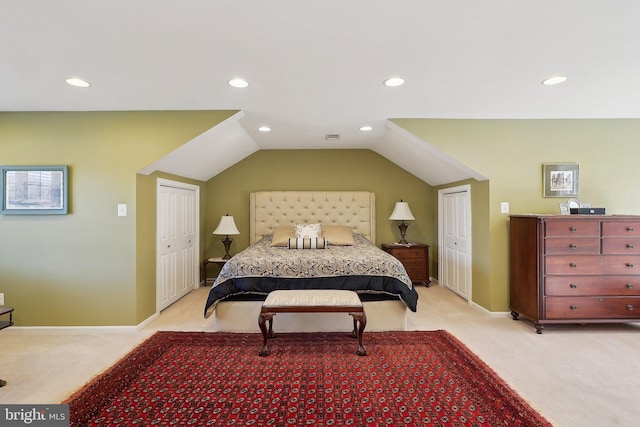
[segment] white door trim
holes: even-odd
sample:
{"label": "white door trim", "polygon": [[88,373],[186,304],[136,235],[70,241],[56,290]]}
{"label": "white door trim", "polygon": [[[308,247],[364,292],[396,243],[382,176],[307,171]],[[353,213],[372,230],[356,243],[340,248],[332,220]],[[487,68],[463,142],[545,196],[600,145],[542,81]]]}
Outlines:
{"label": "white door trim", "polygon": [[156,193],[156,312],[160,311],[158,296],[159,277],[161,273],[160,268],[160,252],[158,244],[158,225],[160,222],[159,195],[161,187],[170,187],[194,191],[195,193],[195,210],[194,239],[194,249],[195,253],[193,269],[194,273],[193,277],[197,278],[194,285],[196,288],[200,286],[200,224],[200,187],[196,185],[161,178],[157,178]]}
{"label": "white door trim", "polygon": [[468,279],[468,294],[466,298],[468,303],[472,303],[472,220],[471,197],[471,187],[468,183],[464,185],[456,186],[438,190],[438,241],[439,247],[438,254],[438,282],[442,287],[444,283],[443,271],[445,247],[443,227],[444,218],[443,211],[443,197],[448,194],[461,193],[466,193],[466,200],[469,211],[466,226],[469,231],[468,248],[468,262],[465,268]]}

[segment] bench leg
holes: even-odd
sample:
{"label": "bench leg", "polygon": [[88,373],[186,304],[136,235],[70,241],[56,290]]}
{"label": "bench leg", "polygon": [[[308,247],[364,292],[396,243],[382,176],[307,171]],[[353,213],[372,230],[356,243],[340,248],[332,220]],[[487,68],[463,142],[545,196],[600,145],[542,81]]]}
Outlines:
{"label": "bench leg", "polygon": [[[364,311],[361,312],[354,312],[348,313],[353,317],[354,321],[354,330],[351,336],[357,337],[359,341],[358,347],[357,354],[361,356],[367,356],[367,351],[363,344],[363,335],[367,320],[366,319],[366,315]],[[355,330],[357,326],[357,331]]]}
{"label": "bench leg", "polygon": [[[269,337],[273,338],[273,328],[272,326],[274,313],[260,313],[258,320],[258,324],[262,333],[263,337],[263,346],[259,353],[259,356],[269,356],[268,341]],[[269,325],[267,329],[266,321]]]}

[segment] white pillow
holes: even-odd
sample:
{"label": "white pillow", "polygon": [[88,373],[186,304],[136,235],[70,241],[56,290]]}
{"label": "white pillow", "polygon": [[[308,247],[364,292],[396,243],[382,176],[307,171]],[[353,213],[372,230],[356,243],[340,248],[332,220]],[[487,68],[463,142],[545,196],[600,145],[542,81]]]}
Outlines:
{"label": "white pillow", "polygon": [[321,237],[321,223],[315,224],[295,224],[295,232],[297,238],[317,238]]}

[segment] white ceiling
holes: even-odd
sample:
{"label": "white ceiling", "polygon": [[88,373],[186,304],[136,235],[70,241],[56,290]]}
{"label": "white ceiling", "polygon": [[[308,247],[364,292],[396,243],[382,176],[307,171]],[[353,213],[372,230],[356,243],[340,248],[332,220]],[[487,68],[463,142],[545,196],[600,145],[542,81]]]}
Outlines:
{"label": "white ceiling", "polygon": [[[303,0],[92,0],[0,0],[0,111],[215,110],[240,110],[243,115],[232,120],[241,130],[225,124],[226,131],[238,137],[244,151],[225,153],[226,163],[202,167],[214,175],[252,150],[298,148],[371,148],[400,164],[391,154],[412,146],[419,158],[405,161],[405,168],[420,177],[416,163],[434,161],[433,151],[428,146],[416,148],[413,138],[394,134],[388,118],[640,118],[640,3],[636,0],[548,0],[526,1],[502,0]],[[223,147],[219,129],[196,139],[201,148],[213,143]],[[552,73],[568,75],[568,82],[550,88],[539,83]],[[93,85],[85,90],[66,85],[66,77],[83,77]],[[386,88],[381,81],[397,74],[407,81],[398,88]],[[226,83],[236,76],[248,80],[249,87],[237,90]],[[325,141],[326,133],[341,134],[340,141]],[[259,125],[270,125],[272,133],[257,132]],[[372,132],[360,132],[361,125],[373,125]]]}

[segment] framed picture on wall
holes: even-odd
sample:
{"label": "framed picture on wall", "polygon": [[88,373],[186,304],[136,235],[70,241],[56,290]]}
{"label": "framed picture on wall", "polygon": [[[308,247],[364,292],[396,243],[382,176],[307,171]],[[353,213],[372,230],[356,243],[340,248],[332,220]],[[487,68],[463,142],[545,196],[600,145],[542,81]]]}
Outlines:
{"label": "framed picture on wall", "polygon": [[0,166],[0,190],[2,198],[0,210],[1,214],[68,214],[68,166]]}
{"label": "framed picture on wall", "polygon": [[576,163],[545,163],[543,166],[543,197],[574,197],[578,196],[579,182],[579,165]]}

